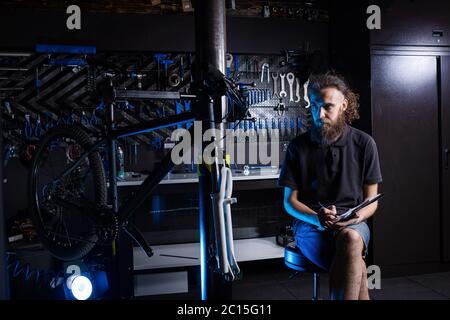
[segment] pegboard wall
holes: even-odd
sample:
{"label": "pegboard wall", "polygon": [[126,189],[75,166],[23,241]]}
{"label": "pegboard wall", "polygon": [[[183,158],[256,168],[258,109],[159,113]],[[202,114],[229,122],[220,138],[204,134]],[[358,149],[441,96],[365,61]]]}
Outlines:
{"label": "pegboard wall", "polygon": [[[3,133],[7,146],[35,143],[48,129],[61,123],[80,124],[94,137],[101,132],[104,115],[104,106],[94,93],[98,83],[105,80],[104,69],[98,67],[94,68],[83,64],[83,56],[56,54],[50,56],[45,54],[0,56],[0,101],[3,114]],[[233,77],[238,76],[241,83],[253,83],[248,92],[248,100],[251,116],[257,119],[255,123],[244,121],[238,124],[228,123],[228,128],[238,127],[245,130],[270,129],[279,129],[281,139],[287,141],[309,128],[310,116],[304,96],[303,87],[295,78],[287,80],[294,72],[287,66],[279,66],[283,56],[237,55],[229,54],[227,58],[226,75]],[[134,53],[97,53],[97,57],[105,59],[130,71],[129,76],[118,83],[118,87],[136,90],[162,90],[189,93],[192,80],[191,67],[195,55],[189,53]],[[118,102],[118,126],[124,126],[183,112],[190,108],[189,101],[153,100],[130,100]],[[171,134],[174,127],[162,129],[128,138],[128,143],[146,145],[154,150],[158,150],[164,147],[164,142]]]}

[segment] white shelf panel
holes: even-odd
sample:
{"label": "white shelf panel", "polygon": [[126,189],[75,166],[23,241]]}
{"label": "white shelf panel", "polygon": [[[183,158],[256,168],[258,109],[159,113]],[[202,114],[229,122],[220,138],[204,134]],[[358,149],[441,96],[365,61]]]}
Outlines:
{"label": "white shelf panel", "polygon": [[[134,247],[133,252],[134,266],[134,270],[141,270],[180,267],[196,266],[200,264],[200,250],[199,243],[186,243],[182,244],[151,246],[155,254],[149,259],[140,247]],[[284,248],[277,245],[275,237],[267,237],[265,238],[259,238],[236,240],[234,242],[235,254],[238,262],[271,259],[284,257]]]}

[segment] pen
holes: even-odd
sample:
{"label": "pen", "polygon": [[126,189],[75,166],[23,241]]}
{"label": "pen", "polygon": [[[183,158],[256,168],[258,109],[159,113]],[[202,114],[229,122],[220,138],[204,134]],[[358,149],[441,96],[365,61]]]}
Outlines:
{"label": "pen", "polygon": [[319,200],[318,204],[321,208],[322,209],[326,209],[326,208]]}

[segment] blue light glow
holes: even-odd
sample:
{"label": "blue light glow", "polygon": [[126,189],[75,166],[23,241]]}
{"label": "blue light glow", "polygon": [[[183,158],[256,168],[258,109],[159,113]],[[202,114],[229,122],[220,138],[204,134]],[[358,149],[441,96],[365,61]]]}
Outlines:
{"label": "blue light glow", "polygon": [[74,276],[71,282],[70,289],[75,299],[80,300],[87,300],[91,296],[93,289],[92,283],[91,283],[90,279],[85,276],[79,275],[75,275],[77,276]]}

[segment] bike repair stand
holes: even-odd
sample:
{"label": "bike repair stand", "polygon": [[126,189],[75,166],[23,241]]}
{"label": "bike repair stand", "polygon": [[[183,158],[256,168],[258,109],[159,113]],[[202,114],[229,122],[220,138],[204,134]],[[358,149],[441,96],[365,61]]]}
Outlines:
{"label": "bike repair stand", "polygon": [[[215,163],[209,166],[204,163],[204,158],[199,168],[199,213],[201,292],[201,300],[232,299],[232,289],[231,282],[227,281],[224,275],[216,272],[217,261],[214,254],[215,242],[215,234],[213,217],[212,196],[219,192],[218,177],[222,165],[217,162],[218,158],[224,155],[215,153]],[[195,9],[196,63],[194,78],[195,87],[200,88],[204,82],[209,65],[218,69],[225,74],[225,49],[226,37],[225,0],[211,0],[207,1],[197,1]],[[213,97],[202,97],[197,101],[198,109],[202,116],[202,135],[207,129],[216,128],[220,129],[220,135],[215,137],[216,141],[221,141],[224,134],[224,120],[226,113],[226,101],[224,97],[213,99]]]}

